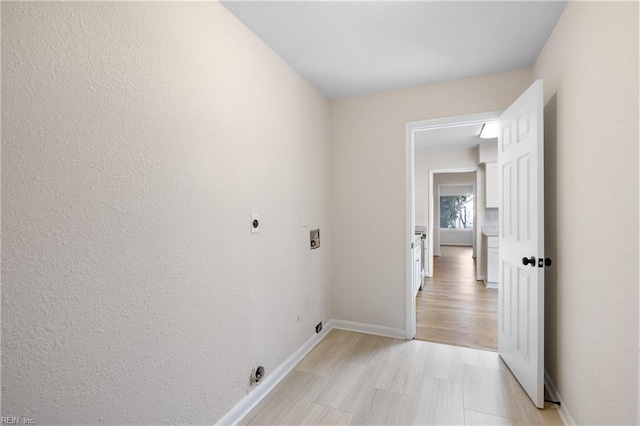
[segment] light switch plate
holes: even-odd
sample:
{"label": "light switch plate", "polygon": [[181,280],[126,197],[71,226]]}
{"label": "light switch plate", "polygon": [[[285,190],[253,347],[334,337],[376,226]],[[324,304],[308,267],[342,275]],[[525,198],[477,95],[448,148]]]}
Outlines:
{"label": "light switch plate", "polygon": [[255,234],[259,233],[260,227],[260,220],[259,215],[254,213],[255,214],[251,214],[251,234]]}

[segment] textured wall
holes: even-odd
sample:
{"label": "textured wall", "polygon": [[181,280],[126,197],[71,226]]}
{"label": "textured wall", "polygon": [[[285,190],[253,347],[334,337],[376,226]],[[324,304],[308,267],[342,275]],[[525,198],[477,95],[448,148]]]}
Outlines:
{"label": "textured wall", "polygon": [[[214,423],[246,394],[251,368],[262,363],[269,373],[313,334],[316,322],[329,319],[328,273],[331,243],[327,217],[328,183],[328,102],[222,7],[214,3],[2,2],[2,302],[2,415],[33,417],[38,424]],[[322,248],[310,252],[308,229],[301,226],[302,211],[307,213],[309,226],[322,228]],[[249,233],[250,212],[261,214],[262,230],[257,236]]]}
{"label": "textured wall", "polygon": [[517,71],[443,83],[331,102],[331,161],[332,165],[331,206],[333,241],[333,286],[334,317],[344,319],[405,330],[405,141],[405,126],[407,122],[501,110],[511,104],[532,82],[531,69]]}
{"label": "textured wall", "polygon": [[[1,267],[0,268],[0,343],[1,341],[1,336],[2,332],[1,327],[1,304],[2,296],[1,298],[2,290]],[[2,391],[1,370],[1,366],[0,368],[0,413],[2,413]],[[2,74],[1,70],[2,68],[0,65],[0,112],[2,111],[1,106],[2,102],[1,89]],[[1,171],[0,173],[0,217],[1,215],[2,207],[1,198]],[[1,254],[2,239],[1,237],[2,233],[1,226],[0,227],[0,252]],[[1,154],[2,150],[0,145],[0,172],[1,170],[2,157]],[[2,8],[0,4],[0,26],[1,24],[2,14],[1,12]],[[2,119],[0,119],[0,135],[2,130]],[[1,42],[0,45],[0,58],[2,54]],[[0,347],[0,363],[1,361],[1,345]],[[0,35],[1,33],[1,27],[0,29]]]}
{"label": "textured wall", "polygon": [[638,3],[594,2],[570,2],[534,66],[534,75],[545,80],[545,186],[546,254],[556,262],[546,273],[546,367],[577,424],[637,424],[638,386],[638,126]]}

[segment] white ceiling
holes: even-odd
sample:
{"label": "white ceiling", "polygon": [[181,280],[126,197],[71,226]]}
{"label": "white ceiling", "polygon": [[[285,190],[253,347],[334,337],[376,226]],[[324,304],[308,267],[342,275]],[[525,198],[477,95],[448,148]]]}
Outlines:
{"label": "white ceiling", "polygon": [[476,124],[472,125],[468,125],[427,130],[415,131],[414,136],[415,150],[440,149],[438,150],[451,149],[473,148],[486,139],[482,139],[478,136],[482,128],[482,124]]}
{"label": "white ceiling", "polygon": [[565,1],[498,2],[486,1],[221,1],[223,5],[304,77],[329,98],[341,98],[531,67],[566,5]]}

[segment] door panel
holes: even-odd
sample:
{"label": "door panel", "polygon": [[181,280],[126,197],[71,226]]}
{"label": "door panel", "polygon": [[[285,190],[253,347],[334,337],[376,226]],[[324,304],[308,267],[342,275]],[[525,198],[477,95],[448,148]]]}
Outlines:
{"label": "door panel", "polygon": [[512,304],[510,303],[513,291],[513,282],[512,277],[513,277],[511,265],[503,261],[502,266],[503,271],[501,279],[499,279],[500,287],[499,294],[502,308],[500,311],[500,325],[501,333],[509,337],[511,336],[512,324],[512,317],[511,308]]}
{"label": "door panel", "polygon": [[512,210],[510,200],[512,189],[512,179],[511,162],[505,162],[501,168],[501,174],[502,180],[500,186],[502,193],[502,200],[500,213],[501,215],[501,221],[502,229],[501,238],[511,238],[512,234]]}
{"label": "door panel", "polygon": [[[499,353],[537,407],[543,407],[544,347],[544,269],[538,267],[537,258],[544,257],[543,172],[543,103],[542,81],[538,80],[501,115],[498,142],[499,185],[501,192],[500,218],[499,273]],[[536,261],[525,266],[522,260],[533,256]]]}
{"label": "door panel", "polygon": [[531,186],[530,178],[529,155],[526,155],[518,159],[518,192],[518,241],[527,241],[531,239],[530,232],[530,223],[529,206],[530,202],[529,195],[529,189]]}

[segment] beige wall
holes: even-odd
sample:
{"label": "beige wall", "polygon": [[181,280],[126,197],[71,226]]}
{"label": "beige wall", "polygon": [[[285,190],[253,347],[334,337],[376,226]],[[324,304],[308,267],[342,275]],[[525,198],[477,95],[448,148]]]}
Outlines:
{"label": "beige wall", "polygon": [[463,148],[461,149],[426,149],[416,150],[415,155],[415,224],[421,226],[427,226],[428,222],[428,204],[430,195],[429,180],[429,170],[478,167],[478,152],[477,148]]}
{"label": "beige wall", "polygon": [[[2,236],[2,358],[3,416],[28,416],[38,424],[157,424],[161,423],[212,424],[246,395],[251,368],[263,364],[268,374],[314,334],[314,324],[330,318],[328,277],[331,243],[328,218],[328,102],[218,3],[2,2]],[[322,248],[310,252],[308,231],[315,226],[322,230]],[[250,235],[250,213],[261,214],[262,233]],[[301,227],[302,211],[307,213],[309,228]]]}
{"label": "beige wall", "polygon": [[[1,266],[0,268],[0,343],[2,340],[2,326],[1,328],[2,320],[1,322],[2,315],[1,311],[2,301],[2,287]],[[2,412],[2,391],[1,368],[1,362],[0,364],[0,415]],[[2,73],[1,71],[2,67],[0,65],[0,112],[1,110],[2,99],[1,92]],[[2,240],[1,236],[2,234],[1,225],[0,228],[0,253],[1,255]],[[0,168],[1,170],[2,158],[1,154],[2,150],[0,145]],[[1,204],[1,180],[0,183],[0,212],[2,211]],[[0,135],[2,131],[2,119],[0,119]],[[1,12],[2,8],[0,6],[0,24],[2,21],[2,16]],[[2,53],[1,42],[0,45],[0,58],[2,57]],[[1,359],[1,347],[0,349],[0,361]],[[0,29],[0,35],[1,33],[1,27]],[[1,171],[0,176],[1,178]],[[1,224],[1,218],[0,221]]]}
{"label": "beige wall", "polygon": [[405,329],[405,173],[405,126],[406,122],[500,110],[511,104],[532,82],[532,70],[516,71],[336,101],[331,102],[331,217],[334,240],[333,253],[333,289],[334,317],[348,320],[400,329]]}
{"label": "beige wall", "polygon": [[545,79],[545,205],[547,254],[556,263],[546,272],[546,367],[565,402],[565,406],[578,424],[637,424],[638,384],[638,44],[638,2],[572,3],[568,5],[534,67],[535,77]]}
{"label": "beige wall", "polygon": [[[329,103],[220,5],[200,3],[2,3],[2,387],[2,415],[28,415],[40,423],[212,423],[245,396],[250,368],[263,363],[268,373],[310,337],[317,322],[332,317],[400,329],[405,328],[405,126],[406,122],[505,109],[536,77],[545,79],[547,255],[556,262],[547,272],[546,366],[577,423],[636,423],[638,363],[638,3],[570,3],[534,68],[344,100]],[[308,251],[308,228],[323,229],[321,250]],[[249,213],[261,214],[262,233],[249,235]],[[310,228],[299,226],[304,212]]]}

